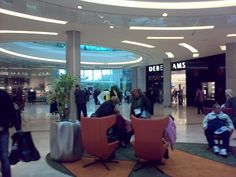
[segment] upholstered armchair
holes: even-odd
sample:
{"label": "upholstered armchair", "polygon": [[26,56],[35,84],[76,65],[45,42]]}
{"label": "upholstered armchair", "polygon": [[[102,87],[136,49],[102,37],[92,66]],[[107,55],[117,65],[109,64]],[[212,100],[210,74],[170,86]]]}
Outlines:
{"label": "upholstered armchair", "polygon": [[133,127],[134,133],[135,139],[134,137],[133,147],[136,155],[141,159],[145,160],[147,162],[143,163],[139,162],[142,166],[134,170],[136,171],[146,166],[146,165],[150,165],[162,172],[159,168],[156,167],[156,163],[161,161],[163,156],[166,151],[168,146],[168,142],[163,142],[163,136],[166,128],[169,122],[169,117],[158,118],[144,119],[136,118],[135,116],[131,115],[131,123]]}
{"label": "upholstered armchair", "polygon": [[87,153],[98,158],[95,161],[83,166],[86,167],[100,162],[107,168],[105,169],[109,170],[108,165],[107,167],[106,162],[113,162],[117,163],[117,161],[112,161],[108,159],[114,152],[119,141],[115,141],[111,143],[108,143],[107,132],[107,131],[116,121],[116,116],[114,115],[110,115],[112,116],[102,117],[97,118],[95,117],[89,118],[85,117],[81,117],[81,128],[82,142]]}

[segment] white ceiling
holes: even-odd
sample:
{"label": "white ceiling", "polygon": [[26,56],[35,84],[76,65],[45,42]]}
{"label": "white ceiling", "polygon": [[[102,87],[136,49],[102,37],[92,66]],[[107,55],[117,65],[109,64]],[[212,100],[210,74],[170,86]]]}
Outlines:
{"label": "white ceiling", "polygon": [[[165,10],[143,9],[137,9],[122,7],[109,6],[87,3],[77,0],[0,0],[0,7],[6,9],[38,16],[68,21],[67,25],[52,24],[44,22],[34,21],[17,17],[6,15],[0,13],[0,30],[24,30],[58,32],[58,36],[12,34],[0,34],[0,42],[19,41],[60,41],[65,42],[66,36],[65,32],[69,30],[76,30],[81,32],[81,44],[96,45],[112,48],[130,51],[143,56],[144,62],[139,64],[143,65],[162,63],[164,58],[167,58],[165,52],[172,52],[175,56],[174,60],[179,60],[192,59],[192,53],[188,50],[178,45],[179,43],[184,42],[190,44],[199,51],[200,57],[208,56],[222,53],[218,45],[236,42],[236,37],[229,38],[225,36],[230,33],[236,33],[236,7],[225,8],[207,9],[181,10]],[[163,27],[198,26],[205,26],[214,24],[215,28],[210,30],[186,31],[133,31],[129,30],[129,26],[159,26]],[[146,36],[184,36],[185,39],[179,40],[147,40]],[[151,49],[127,44],[121,43],[122,40],[127,40],[150,44],[157,47]],[[83,10],[76,9],[77,5],[83,5]],[[163,12],[168,13],[168,17],[162,17]],[[168,2],[179,2],[176,0],[168,0]],[[114,26],[114,30],[109,28],[110,24]],[[180,0],[183,2],[188,0]]]}

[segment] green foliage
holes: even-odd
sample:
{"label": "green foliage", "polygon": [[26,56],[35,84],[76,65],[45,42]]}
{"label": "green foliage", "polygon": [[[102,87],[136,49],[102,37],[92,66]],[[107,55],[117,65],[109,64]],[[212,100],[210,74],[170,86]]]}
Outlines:
{"label": "green foliage", "polygon": [[58,110],[61,118],[65,119],[66,117],[66,110],[68,107],[69,102],[70,98],[70,94],[71,90],[73,87],[75,83],[76,79],[75,77],[65,74],[61,74],[59,78],[56,80],[55,85],[56,100],[58,104]]}

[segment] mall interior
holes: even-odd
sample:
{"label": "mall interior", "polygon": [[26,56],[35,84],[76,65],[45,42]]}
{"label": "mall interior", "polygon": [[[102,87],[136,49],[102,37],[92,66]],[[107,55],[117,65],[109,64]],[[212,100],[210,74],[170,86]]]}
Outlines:
{"label": "mall interior", "polygon": [[[215,103],[222,105],[226,101],[225,90],[230,89],[236,94],[236,0],[200,0],[196,1],[162,0],[115,0],[111,1],[101,0],[0,0],[0,89],[6,90],[11,95],[20,87],[24,90],[25,106],[22,115],[22,130],[31,132],[35,146],[38,150],[41,156],[40,160],[29,162],[19,162],[11,167],[12,177],[56,177],[77,176],[138,177],[146,176],[177,177],[198,176],[233,177],[236,173],[236,134],[234,130],[230,138],[230,149],[227,157],[222,157],[207,149],[207,142],[202,125],[205,114],[197,114],[195,95],[198,87],[203,89],[205,99],[204,106],[211,107]],[[157,167],[163,171],[146,168],[137,172],[133,170],[137,165],[135,160],[119,160],[119,164],[111,164],[109,172],[100,164],[82,169],[84,159],[88,158],[86,153],[77,161],[68,163],[61,160],[50,158],[53,142],[61,139],[52,135],[52,127],[58,116],[50,115],[48,100],[48,92],[53,91],[56,81],[63,74],[68,74],[76,78],[76,83],[81,85],[83,89],[89,90],[90,95],[87,105],[88,116],[95,112],[99,105],[95,105],[93,94],[96,89],[108,90],[114,85],[118,86],[124,97],[126,93],[140,87],[145,94],[152,88],[156,95],[154,107],[154,118],[172,115],[175,120],[177,138],[174,150],[169,149],[169,159],[162,159],[162,165]],[[125,120],[130,121],[130,102],[123,98],[118,108]],[[71,91],[70,106],[70,119],[75,121],[77,117],[75,99]],[[28,94],[32,92],[36,92],[36,99],[34,104],[30,103]],[[182,96],[175,96],[174,92],[180,93],[180,89]],[[10,136],[16,131],[11,127]],[[11,137],[8,150],[11,151]],[[116,151],[120,152],[123,148],[119,147]],[[133,150],[130,144],[129,149]]]}

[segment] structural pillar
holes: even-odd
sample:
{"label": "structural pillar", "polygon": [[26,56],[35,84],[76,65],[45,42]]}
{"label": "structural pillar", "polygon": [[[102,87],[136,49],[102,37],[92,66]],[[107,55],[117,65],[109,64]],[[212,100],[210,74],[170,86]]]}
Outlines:
{"label": "structural pillar", "polygon": [[[81,61],[80,52],[80,32],[78,31],[67,31],[66,34],[67,34],[66,45],[66,66],[67,74],[74,76],[77,78],[77,83],[80,84],[80,59]],[[74,92],[74,88],[71,92],[70,97],[70,101],[69,105],[70,111],[70,119],[75,120],[77,119],[77,110],[75,102]]]}
{"label": "structural pillar", "polygon": [[139,88],[143,91],[145,92],[146,90],[146,78],[145,67],[141,66],[139,67],[135,67],[131,69],[131,73],[132,85],[132,90],[138,88]]}
{"label": "structural pillar", "polygon": [[225,61],[226,65],[226,89],[231,89],[236,95],[236,68],[235,70],[236,66],[236,43],[230,43],[226,45],[227,50],[226,51],[226,57]]}
{"label": "structural pillar", "polygon": [[131,76],[132,86],[132,90],[137,88],[138,87],[137,82],[137,67],[135,67],[131,69]]}
{"label": "structural pillar", "polygon": [[138,88],[142,89],[143,92],[146,92],[146,74],[145,67],[143,66],[141,66],[137,68],[137,84]]}
{"label": "structural pillar", "polygon": [[163,77],[164,75],[163,81],[164,79],[163,88],[163,92],[164,106],[170,107],[171,105],[171,59],[167,58],[169,59],[164,59],[163,66]]}

